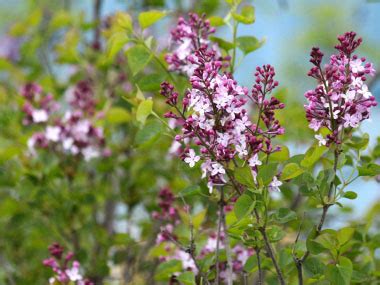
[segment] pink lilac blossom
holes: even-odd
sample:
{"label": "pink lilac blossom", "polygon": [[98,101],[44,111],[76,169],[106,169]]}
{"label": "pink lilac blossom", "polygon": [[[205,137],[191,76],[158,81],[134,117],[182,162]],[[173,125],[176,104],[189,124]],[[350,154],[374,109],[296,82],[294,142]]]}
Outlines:
{"label": "pink lilac blossom", "polygon": [[43,265],[51,268],[54,272],[54,276],[49,279],[49,284],[64,284],[87,285],[94,285],[94,283],[87,279],[83,278],[80,272],[81,270],[79,261],[73,260],[74,254],[71,252],[69,252],[63,257],[64,249],[62,246],[57,243],[54,243],[48,247],[51,257],[43,261]]}
{"label": "pink lilac blossom", "polygon": [[[187,92],[179,105],[179,94],[175,91],[173,86],[167,82],[161,83],[161,94],[166,97],[166,103],[175,109],[177,113],[169,112],[164,117],[177,120],[177,125],[182,126],[182,134],[176,136],[175,140],[185,145],[181,157],[190,167],[194,167],[201,160],[202,177],[208,179],[208,186],[211,192],[215,185],[222,185],[226,183],[226,169],[230,161],[234,161],[238,158],[246,161],[250,160],[254,176],[257,172],[257,162],[255,165],[253,158],[257,160],[257,154],[261,151],[268,155],[280,149],[272,146],[272,138],[285,132],[273,115],[275,110],[284,108],[284,104],[274,97],[266,98],[279,83],[274,80],[275,70],[269,65],[256,68],[256,81],[252,91],[252,95],[248,95],[248,89],[238,85],[231,74],[222,71],[223,61],[216,55],[217,51],[206,44],[200,44],[186,57],[187,61],[180,64],[191,64],[193,70],[190,77],[191,88]],[[264,127],[257,126],[250,121],[247,109],[248,98],[256,105],[259,111],[258,116]],[[183,34],[187,35],[186,31],[193,31],[192,21],[187,22],[181,19],[178,27],[174,30],[174,34]],[[198,43],[206,40],[208,33],[195,33],[191,32],[192,40]],[[195,18],[204,22],[204,18]],[[208,24],[196,24],[201,27]],[[180,149],[177,143],[176,150]]]}
{"label": "pink lilac blossom", "polygon": [[96,104],[90,82],[86,81],[81,81],[75,87],[71,88],[67,99],[71,108],[65,112],[63,116],[57,113],[59,106],[50,94],[44,95],[42,89],[39,85],[32,83],[25,85],[22,89],[21,93],[26,101],[23,108],[25,115],[23,122],[27,125],[44,123],[45,130],[34,133],[28,141],[28,147],[31,153],[35,155],[38,148],[44,149],[49,148],[68,154],[76,156],[81,156],[87,161],[102,156],[106,156],[109,152],[105,147],[105,140],[102,128],[94,126],[94,122],[97,118],[96,113]]}
{"label": "pink lilac blossom", "polygon": [[20,91],[21,95],[25,98],[25,102],[22,109],[25,114],[23,121],[24,125],[43,123],[47,122],[51,114],[55,112],[59,109],[59,105],[54,100],[53,96],[50,94],[44,94],[42,89],[39,85],[32,83],[28,83],[22,87]]}
{"label": "pink lilac blossom", "polygon": [[[211,27],[209,21],[205,19],[205,15],[199,16],[194,13],[190,13],[188,21],[181,17],[179,19],[176,28],[171,31],[171,41],[175,47],[173,52],[166,55],[165,59],[169,65],[169,70],[179,72],[191,76],[197,67],[191,60],[193,53],[202,46],[209,46],[210,44],[209,35],[215,32],[215,28]],[[215,45],[212,47],[215,51],[215,56],[220,58],[220,53]]]}
{"label": "pink lilac blossom", "polygon": [[348,129],[357,128],[362,121],[369,118],[371,108],[377,105],[375,98],[368,89],[368,87],[365,82],[369,76],[376,74],[372,64],[364,58],[352,53],[360,46],[362,39],[356,37],[356,33],[352,32],[348,32],[338,37],[339,44],[335,46],[338,52],[330,57],[329,63],[322,67],[323,54],[317,46],[312,49],[310,62],[314,65],[309,72],[308,75],[316,79],[318,84],[314,90],[310,90],[305,93],[308,103],[305,107],[307,120],[310,128],[317,132],[324,126],[331,132],[325,137],[320,133],[315,136],[320,145],[324,145],[328,146],[333,143],[339,144],[342,143],[341,138],[339,134],[343,135],[343,130]]}

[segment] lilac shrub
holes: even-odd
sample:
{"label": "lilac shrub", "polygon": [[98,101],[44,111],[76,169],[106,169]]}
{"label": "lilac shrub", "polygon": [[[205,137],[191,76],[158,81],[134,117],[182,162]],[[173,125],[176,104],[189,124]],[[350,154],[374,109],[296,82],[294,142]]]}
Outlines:
{"label": "lilac shrub", "polygon": [[[265,251],[273,266],[279,284],[285,284],[297,276],[299,285],[304,283],[303,267],[310,266],[309,256],[319,254],[320,250],[313,249],[308,240],[327,246],[317,239],[321,236],[333,234],[342,253],[346,250],[339,236],[353,233],[352,228],[344,228],[339,231],[322,231],[329,207],[336,205],[343,206],[338,201],[342,198],[354,199],[357,193],[345,192],[345,188],[357,178],[378,173],[378,166],[366,165],[360,159],[360,150],[367,144],[351,134],[362,122],[370,117],[370,109],[378,104],[365,83],[375,72],[373,65],[354,53],[363,41],[352,31],[338,37],[339,44],[335,47],[338,52],[330,57],[329,63],[322,65],[323,54],[318,47],[312,49],[310,62],[314,65],[308,74],[317,80],[318,87],[305,93],[308,104],[304,106],[309,127],[316,132],[317,145],[313,145],[307,153],[289,158],[288,150],[276,144],[277,137],[284,134],[285,130],[276,116],[276,112],[286,107],[275,95],[274,91],[277,86],[274,67],[268,64],[255,68],[255,81],[251,91],[239,85],[233,74],[233,67],[228,73],[227,68],[234,65],[236,58],[235,42],[228,44],[219,40],[224,48],[212,43],[209,36],[216,31],[205,18],[189,13],[189,19],[180,18],[176,28],[171,32],[172,50],[166,57],[169,70],[187,78],[190,87],[182,94],[177,93],[176,82],[162,82],[160,92],[172,110],[164,115],[178,131],[170,152],[177,155],[191,168],[200,166],[201,178],[206,178],[210,197],[218,198],[217,230],[209,233],[206,245],[200,246],[197,254],[192,233],[189,247],[182,247],[175,234],[175,225],[180,223],[180,218],[172,206],[173,196],[167,197],[168,205],[162,208],[162,216],[174,219],[163,226],[157,240],[158,244],[169,243],[175,246],[165,247],[169,253],[160,260],[165,261],[173,259],[181,260],[183,270],[191,271],[198,281],[233,284],[242,278],[247,282],[247,269],[256,261],[258,271],[255,280],[260,284],[264,284],[264,270],[262,266],[262,251]],[[289,183],[309,189],[308,196],[319,203],[322,213],[320,220],[309,235],[307,244],[301,240],[302,221],[293,246],[276,244],[281,252],[281,259],[271,245],[282,239],[287,233],[277,225],[297,220],[297,214],[287,207],[271,209],[271,191],[281,192],[283,186],[289,194]],[[346,284],[352,274],[352,263],[346,256],[338,257],[331,253],[334,259],[321,274],[333,284]],[[315,179],[314,167],[322,156],[328,161]],[[210,255],[213,261],[208,269],[200,266],[197,261]],[[293,261],[294,274],[281,264],[286,255]],[[340,272],[335,275],[336,266],[351,267],[345,276]],[[341,170],[344,163],[353,169],[348,179]],[[356,161],[349,155],[349,148],[359,148]],[[241,241],[242,245],[229,242],[229,237]],[[225,260],[219,261],[221,251],[226,252]],[[356,168],[360,164],[358,176],[353,178]],[[299,194],[300,201],[305,198]],[[172,280],[178,276],[174,273]],[[340,155],[346,150],[345,156]],[[228,52],[232,48],[232,55]]]}

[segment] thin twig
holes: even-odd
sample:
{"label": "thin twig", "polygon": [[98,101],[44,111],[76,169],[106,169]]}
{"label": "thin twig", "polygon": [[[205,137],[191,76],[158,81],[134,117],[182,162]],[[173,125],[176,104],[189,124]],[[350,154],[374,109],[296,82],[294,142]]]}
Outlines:
{"label": "thin twig", "polygon": [[220,284],[220,278],[219,259],[220,242],[222,223],[222,213],[224,209],[224,191],[222,190],[221,189],[220,194],[219,208],[218,225],[217,236],[216,253],[215,251],[216,257],[216,263],[215,261],[216,267],[216,276],[215,281],[216,279],[216,284]]}
{"label": "thin twig", "polygon": [[[329,191],[327,196],[328,200],[328,203],[323,205],[321,218],[316,228],[315,238],[319,236],[321,232],[329,209],[332,205],[330,202],[331,197],[333,188],[334,188],[334,182],[333,180],[330,184]],[[299,285],[303,285],[303,275],[302,268],[303,264],[309,255],[311,251],[307,250],[301,258],[295,258],[295,263],[297,268],[298,274],[298,283]],[[336,176],[337,170],[338,162],[340,151],[339,147],[337,147],[334,152],[334,164],[333,168],[334,172],[334,177]]]}
{"label": "thin twig", "polygon": [[[190,222],[190,246],[186,247],[182,245],[177,241],[175,241],[175,244],[181,248],[181,249],[189,254],[193,261],[197,269],[198,273],[197,284],[201,284],[199,280],[201,277],[203,280],[204,284],[209,285],[208,279],[206,274],[202,271],[200,266],[196,258],[196,247],[194,235],[194,228],[191,215],[189,211],[189,207],[184,198],[181,194],[180,196],[185,206],[187,214],[188,214]],[[173,240],[174,240],[170,235],[168,236]]]}
{"label": "thin twig", "polygon": [[257,283],[258,285],[262,285],[263,283],[263,274],[261,265],[261,261],[260,252],[262,250],[258,247],[256,247],[256,255],[258,267],[258,278]]}
{"label": "thin twig", "polygon": [[102,0],[94,0],[93,13],[93,18],[95,25],[94,33],[93,46],[95,48],[100,49],[100,37],[101,19],[101,9],[103,2]]}
{"label": "thin twig", "polygon": [[[232,263],[232,259],[229,241],[229,238],[227,230],[226,221],[225,217],[224,208],[222,212],[221,211],[223,227],[224,235],[224,242],[227,260],[227,283],[228,285],[232,285],[233,283],[232,276],[233,278]],[[221,193],[223,193],[223,186],[221,189]]]}
{"label": "thin twig", "polygon": [[264,227],[261,227],[259,230],[261,233],[263,237],[266,247],[267,252],[269,256],[271,259],[276,271],[278,279],[281,285],[285,285],[285,283],[283,275],[275,257],[274,252],[272,248],[268,237],[266,231]]}

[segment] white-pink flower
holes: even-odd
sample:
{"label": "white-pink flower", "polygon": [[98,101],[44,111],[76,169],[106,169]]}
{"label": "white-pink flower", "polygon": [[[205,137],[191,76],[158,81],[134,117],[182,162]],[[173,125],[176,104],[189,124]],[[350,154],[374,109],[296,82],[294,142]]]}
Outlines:
{"label": "white-pink flower", "polygon": [[190,167],[194,167],[196,163],[200,160],[200,156],[196,155],[195,151],[192,149],[190,149],[187,155],[187,156],[184,160],[185,162],[189,164]]}

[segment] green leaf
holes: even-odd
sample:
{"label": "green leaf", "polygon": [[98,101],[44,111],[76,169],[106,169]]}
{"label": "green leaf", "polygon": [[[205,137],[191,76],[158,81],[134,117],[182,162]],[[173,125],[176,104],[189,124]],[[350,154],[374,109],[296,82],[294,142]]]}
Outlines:
{"label": "green leaf", "polygon": [[338,242],[335,231],[331,230],[324,230],[318,237],[314,239],[314,241],[321,245],[323,248],[327,249],[331,252],[334,253],[336,250],[338,246]]}
{"label": "green leaf", "polygon": [[304,171],[298,164],[294,163],[288,163],[284,168],[282,172],[281,179],[284,180],[288,180],[296,177],[304,173]]}
{"label": "green leaf", "polygon": [[165,243],[161,243],[161,244],[156,245],[149,250],[148,255],[149,257],[156,258],[154,257],[159,258],[160,256],[164,256],[167,255],[166,245]]}
{"label": "green leaf", "polygon": [[192,185],[188,187],[187,187],[178,193],[183,197],[187,197],[192,196],[199,195],[201,194],[201,190],[199,186],[200,185]]}
{"label": "green leaf", "polygon": [[359,167],[358,168],[359,176],[375,176],[380,175],[380,165],[373,163],[369,163]]}
{"label": "green leaf", "polygon": [[155,91],[160,89],[160,85],[165,79],[166,74],[164,73],[155,73],[151,74],[145,74],[139,79],[138,84],[142,91],[155,92]]}
{"label": "green leaf", "polygon": [[133,24],[131,16],[127,13],[121,12],[117,12],[115,16],[115,21],[116,25],[123,29],[125,29],[129,31],[132,31],[133,29]]}
{"label": "green leaf", "polygon": [[56,47],[56,51],[58,58],[58,62],[63,63],[78,63],[80,56],[77,48],[78,48],[80,37],[78,30],[74,29],[70,29],[65,35],[63,42],[57,45]]}
{"label": "green leaf", "polygon": [[252,212],[255,206],[255,201],[253,201],[251,197],[245,194],[243,194],[243,195],[239,197],[234,206],[234,211],[236,216],[238,220],[240,220]]}
{"label": "green leaf", "polygon": [[206,208],[205,210],[203,210],[198,213],[194,216],[192,217],[192,221],[194,229],[197,230],[198,230],[201,225],[203,222],[205,218],[207,212]]}
{"label": "green leaf", "polygon": [[332,285],[333,284],[346,285],[350,285],[351,278],[353,270],[353,266],[351,262],[348,258],[344,257],[340,257],[340,261],[339,264],[331,264],[327,265],[326,271],[325,273],[326,279],[330,281]]}
{"label": "green leaf", "polygon": [[113,107],[109,109],[106,115],[106,121],[112,124],[119,124],[124,123],[130,121],[131,117],[131,115],[123,108],[117,107]]}
{"label": "green leaf", "polygon": [[182,271],[182,262],[174,259],[167,262],[162,263],[157,267],[156,272],[154,278],[157,281],[169,281],[174,272],[178,272]]}
{"label": "green leaf", "polygon": [[144,68],[148,63],[151,60],[152,56],[150,52],[144,47],[141,45],[136,45],[127,50],[126,54],[127,56],[128,64],[133,74],[134,75],[135,75],[139,72],[144,69]]}
{"label": "green leaf", "polygon": [[256,50],[262,46],[265,42],[265,40],[263,40],[259,41],[256,37],[250,36],[241,36],[236,39],[236,43],[238,48],[246,55]]}
{"label": "green leaf", "polygon": [[150,99],[146,100],[145,100],[140,103],[137,109],[136,116],[137,121],[143,124],[145,124],[145,122],[147,118],[152,112],[153,105],[153,101]]}
{"label": "green leaf", "polygon": [[160,135],[162,131],[162,125],[159,121],[151,120],[147,122],[147,123],[142,129],[138,131],[136,135],[135,142],[138,145],[147,145],[155,141]]}
{"label": "green leaf", "polygon": [[352,191],[348,191],[344,193],[343,197],[348,199],[353,200],[357,198],[357,193],[356,193]]}
{"label": "green leaf", "polygon": [[189,271],[188,271],[179,275],[176,279],[182,283],[180,284],[188,285],[192,285],[196,284],[195,281],[195,276],[193,272]]}
{"label": "green leaf", "polygon": [[324,251],[326,249],[323,246],[315,241],[313,240],[316,238],[317,234],[316,228],[314,227],[308,236],[306,242],[307,249],[313,254],[318,254]]}
{"label": "green leaf", "polygon": [[323,146],[313,146],[306,152],[305,156],[301,162],[301,166],[305,168],[307,168],[311,167],[317,162],[327,149],[327,147]]}
{"label": "green leaf", "polygon": [[271,216],[276,222],[281,223],[286,223],[293,220],[297,219],[297,216],[295,212],[287,208],[281,208],[277,210],[276,211],[276,212],[271,215],[273,216]]}
{"label": "green leaf", "polygon": [[244,271],[250,273],[254,272],[258,269],[257,258],[256,254],[254,254],[249,257],[244,266]]}
{"label": "green leaf", "polygon": [[337,238],[340,245],[341,246],[347,243],[352,237],[355,231],[355,229],[350,227],[345,227],[347,228],[343,228],[339,230],[338,230],[337,234]]}
{"label": "green leaf", "polygon": [[218,37],[211,36],[210,39],[214,42],[218,44],[218,46],[226,51],[228,51],[234,48],[235,45],[231,42],[230,42]]}
{"label": "green leaf", "polygon": [[107,52],[106,52],[108,60],[109,59],[113,59],[116,54],[120,51],[129,40],[128,36],[123,32],[119,32],[114,34],[108,39],[107,46]]}
{"label": "green leaf", "polygon": [[208,20],[210,21],[210,25],[214,27],[216,27],[225,25],[224,19],[220,17],[216,16],[211,16]]}
{"label": "green leaf", "polygon": [[276,226],[271,226],[271,227],[267,229],[267,234],[270,241],[271,242],[277,242],[281,240],[285,235],[285,233],[280,227]]}
{"label": "green leaf", "polygon": [[251,24],[255,22],[255,9],[253,6],[249,5],[243,7],[240,14],[236,13],[232,13],[233,18],[237,21],[244,24]]}
{"label": "green leaf", "polygon": [[66,26],[69,26],[71,22],[71,18],[70,13],[64,10],[61,10],[54,14],[53,18],[52,19],[49,24],[49,28],[55,31],[56,30]]}
{"label": "green leaf", "polygon": [[290,156],[290,154],[289,150],[287,146],[281,146],[281,150],[279,151],[277,151],[271,154],[269,158],[270,161],[282,162],[288,160]]}
{"label": "green leaf", "polygon": [[259,168],[258,174],[258,178],[259,180],[261,179],[264,185],[268,185],[272,180],[273,178],[277,173],[277,164],[275,163],[269,163],[271,164],[264,165]]}
{"label": "green leaf", "polygon": [[152,11],[141,12],[138,17],[139,23],[141,27],[143,30],[152,25],[167,15],[167,13],[163,11],[154,10],[150,10]]}
{"label": "green leaf", "polygon": [[234,172],[235,177],[238,182],[246,186],[250,187],[255,188],[255,184],[254,181],[250,167],[246,166],[248,167],[239,168],[235,169]]}
{"label": "green leaf", "polygon": [[366,132],[364,135],[359,137],[355,136],[352,137],[346,144],[351,147],[357,150],[362,150],[366,149],[369,143],[369,136]]}
{"label": "green leaf", "polygon": [[307,259],[306,260],[304,264],[305,268],[305,269],[313,275],[321,275],[324,273],[326,265],[320,260],[321,259],[311,256]]}

